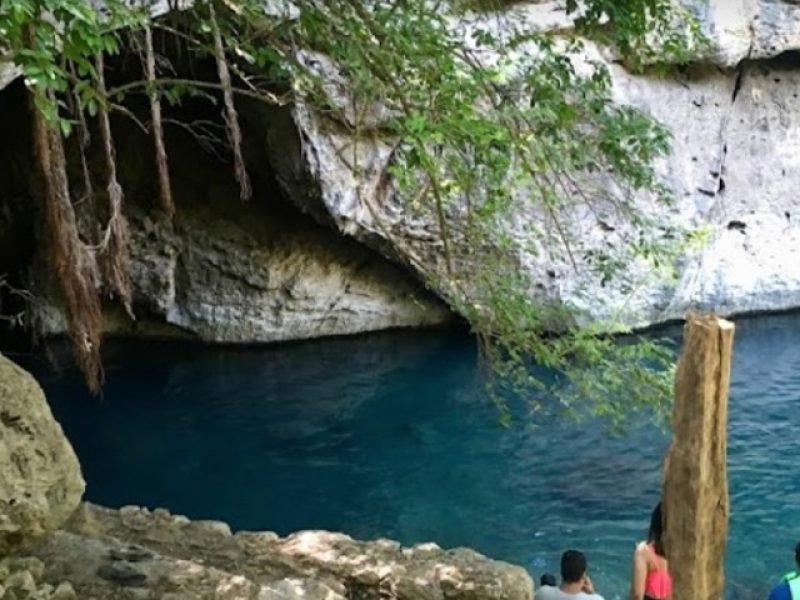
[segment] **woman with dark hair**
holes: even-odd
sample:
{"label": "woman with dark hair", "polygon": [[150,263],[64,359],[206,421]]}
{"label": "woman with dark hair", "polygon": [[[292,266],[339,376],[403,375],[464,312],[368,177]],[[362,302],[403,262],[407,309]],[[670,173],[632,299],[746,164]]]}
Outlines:
{"label": "woman with dark hair", "polygon": [[669,571],[663,543],[664,517],[662,513],[662,505],[659,501],[652,513],[647,540],[639,543],[634,551],[632,581],[631,587],[630,600],[671,600],[672,592],[672,581]]}

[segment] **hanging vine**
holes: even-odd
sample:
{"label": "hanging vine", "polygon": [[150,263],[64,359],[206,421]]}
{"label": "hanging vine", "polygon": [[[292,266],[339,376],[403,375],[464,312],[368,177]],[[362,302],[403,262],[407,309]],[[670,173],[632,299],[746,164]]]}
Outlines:
{"label": "hanging vine", "polygon": [[63,144],[61,133],[48,123],[38,107],[55,100],[51,97],[41,97],[41,92],[32,89],[30,93],[30,112],[32,125],[33,149],[41,183],[45,217],[44,225],[49,263],[59,284],[76,361],[83,372],[89,389],[94,393],[98,393],[104,380],[100,352],[103,320],[101,306],[96,284],[96,266],[92,252],[79,238],[75,214],[70,198]]}
{"label": "hanging vine", "polygon": [[[122,210],[124,194],[117,178],[116,153],[114,146],[108,110],[105,103],[101,103],[97,112],[99,132],[105,163],[107,182],[106,188],[109,216],[107,227],[99,249],[102,253],[105,278],[120,299],[130,318],[134,318],[132,303],[132,285],[130,273],[130,240],[127,220]],[[106,91],[103,56],[99,52],[96,57],[97,83],[98,91],[102,97],[106,97]]]}

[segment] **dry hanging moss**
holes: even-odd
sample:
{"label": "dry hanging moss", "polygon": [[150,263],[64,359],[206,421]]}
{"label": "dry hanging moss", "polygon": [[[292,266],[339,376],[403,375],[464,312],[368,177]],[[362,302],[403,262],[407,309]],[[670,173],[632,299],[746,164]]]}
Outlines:
{"label": "dry hanging moss", "polygon": [[[128,224],[122,211],[123,191],[117,179],[116,158],[108,111],[106,105],[101,105],[98,110],[99,133],[105,162],[107,181],[107,193],[109,205],[109,219],[104,238],[101,243],[102,263],[105,278],[123,304],[129,316],[133,319],[132,300],[132,284],[130,274],[130,256],[129,252],[130,240]],[[98,79],[98,90],[102,97],[106,96],[103,55],[99,53],[95,60]]]}
{"label": "dry hanging moss", "polygon": [[[36,97],[40,92],[30,90],[30,112],[32,120],[33,146],[35,161],[39,169],[44,201],[45,231],[49,263],[55,274],[63,298],[68,328],[78,366],[83,372],[90,391],[97,394],[102,386],[103,374],[100,353],[103,320],[101,304],[96,285],[96,264],[91,250],[80,240],[74,210],[70,200],[63,143],[60,132],[47,122],[44,116],[37,108]],[[55,100],[51,98],[39,98],[47,103]]]}

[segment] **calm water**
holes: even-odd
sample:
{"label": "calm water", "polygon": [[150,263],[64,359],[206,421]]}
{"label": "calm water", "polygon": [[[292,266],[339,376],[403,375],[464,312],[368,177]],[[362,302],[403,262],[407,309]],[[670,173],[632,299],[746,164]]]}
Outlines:
{"label": "calm water", "polygon": [[[552,420],[535,429],[519,425],[506,431],[496,427],[497,411],[484,395],[476,365],[476,350],[468,337],[452,332],[386,334],[354,339],[328,340],[263,349],[202,348],[170,344],[108,343],[106,356],[108,386],[102,402],[87,397],[75,372],[28,359],[81,458],[88,485],[87,498],[102,504],[161,506],[190,516],[223,519],[237,528],[274,530],[282,534],[307,527],[340,530],[359,538],[390,537],[408,544],[432,539],[445,547],[467,545],[489,555],[523,565],[537,576],[545,569],[557,573],[559,553],[568,546],[586,550],[596,586],[609,600],[624,595],[633,544],[644,535],[649,512],[658,496],[659,462],[668,440],[652,427],[638,426],[624,439],[609,438],[600,423],[572,424]],[[800,453],[800,348],[796,344],[800,317],[773,317],[739,323],[730,414],[730,472],[732,515],[728,559],[730,597],[764,597],[772,581],[790,567],[792,546],[800,536],[800,482],[795,464]]]}

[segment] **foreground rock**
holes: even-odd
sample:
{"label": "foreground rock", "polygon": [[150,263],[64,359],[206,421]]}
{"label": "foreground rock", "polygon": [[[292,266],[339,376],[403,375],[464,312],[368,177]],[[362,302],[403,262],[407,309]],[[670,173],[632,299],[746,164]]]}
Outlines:
{"label": "foreground rock", "polygon": [[71,515],[80,502],[85,486],[75,453],[52,414],[40,387],[33,377],[0,354],[0,557],[29,544],[38,537],[56,529]]}
{"label": "foreground rock", "polygon": [[72,586],[67,582],[61,582],[55,585],[42,581],[45,568],[43,563],[38,559],[31,557],[7,558],[0,561],[0,600],[79,600]]}
{"label": "foreground rock", "polygon": [[315,531],[301,532],[285,538],[266,532],[244,532],[233,535],[224,523],[195,521],[159,510],[152,512],[130,506],[117,511],[84,504],[65,528],[42,543],[34,552],[45,564],[47,581],[70,580],[80,598],[187,599],[191,598],[238,599],[289,599],[327,600],[396,598],[400,599],[531,600],[534,592],[531,579],[522,568],[491,560],[467,549],[445,551],[432,544],[405,548],[392,541],[359,542],[343,534]]}
{"label": "foreground rock", "polygon": [[684,346],[678,365],[675,382],[675,400],[672,425],[673,437],[665,462],[663,498],[666,518],[666,548],[675,585],[674,597],[704,599],[723,598],[724,587],[723,564],[726,544],[729,507],[727,479],[727,415],[734,328],[732,323],[710,316],[689,315],[684,331]]}

